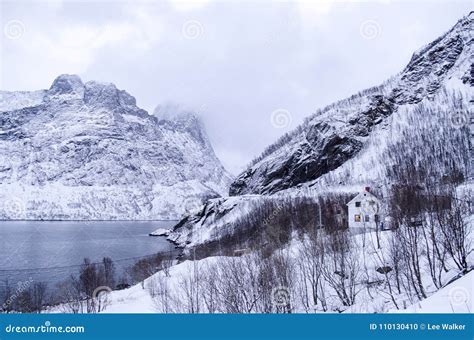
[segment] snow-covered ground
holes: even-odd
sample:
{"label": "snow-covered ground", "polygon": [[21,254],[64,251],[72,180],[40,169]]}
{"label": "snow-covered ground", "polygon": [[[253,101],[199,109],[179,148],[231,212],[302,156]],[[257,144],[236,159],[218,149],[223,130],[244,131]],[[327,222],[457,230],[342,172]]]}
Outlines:
{"label": "snow-covered ground", "polygon": [[[433,285],[427,268],[423,268],[422,277],[428,298],[420,300],[414,296],[408,296],[404,291],[400,294],[393,292],[393,298],[396,302],[397,307],[388,293],[384,276],[375,270],[388,263],[384,263],[392,232],[386,230],[380,234],[381,249],[377,249],[375,232],[352,235],[358,260],[358,267],[355,303],[351,307],[343,306],[333,288],[325,283],[324,289],[326,296],[327,307],[324,311],[320,305],[304,306],[302,298],[305,292],[301,284],[302,274],[300,268],[304,240],[294,237],[284,250],[292,269],[291,287],[286,287],[292,307],[292,312],[299,313],[343,312],[348,313],[473,313],[474,270],[462,276],[452,263],[448,263],[449,270],[442,275],[443,287],[439,290]],[[255,254],[247,254],[240,257],[213,256],[200,260],[192,261],[188,260],[172,266],[167,270],[160,271],[142,282],[124,290],[114,291],[107,295],[107,302],[101,312],[110,313],[189,313],[194,304],[199,305],[199,312],[208,314],[209,310],[204,297],[196,298],[198,290],[203,290],[209,282],[231,280],[231,278],[222,277],[222,269],[226,266],[248,266]],[[52,307],[48,312],[52,313],[69,311],[67,305]],[[472,253],[468,261],[473,264]],[[236,290],[247,288],[236,286]],[[248,281],[243,276],[242,281]]]}
{"label": "snow-covered ground", "polygon": [[418,313],[474,313],[474,301],[473,297],[474,289],[474,271],[472,271],[447,285],[426,299],[410,306],[403,310],[395,312]]}
{"label": "snow-covered ground", "polygon": [[169,229],[159,228],[149,234],[151,236],[168,236],[168,235],[170,231]]}

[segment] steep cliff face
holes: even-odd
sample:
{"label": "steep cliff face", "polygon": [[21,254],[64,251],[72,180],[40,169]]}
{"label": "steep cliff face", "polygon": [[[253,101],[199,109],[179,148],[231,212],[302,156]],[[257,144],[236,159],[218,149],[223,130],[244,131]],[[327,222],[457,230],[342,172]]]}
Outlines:
{"label": "steep cliff face", "polygon": [[216,157],[202,125],[198,118],[192,113],[169,118],[156,117],[137,107],[135,98],[111,84],[92,82],[83,83],[79,77],[71,75],[62,75],[56,79],[48,90],[29,92],[0,92],[0,219],[150,219],[179,218],[185,211],[186,207],[226,193],[231,178]]}
{"label": "steep cliff face", "polygon": [[447,33],[414,54],[410,62],[401,73],[379,86],[361,92],[347,99],[328,106],[307,119],[304,123],[294,131],[284,136],[276,143],[270,146],[242,173],[235,179],[230,188],[230,195],[255,194],[271,194],[318,178],[341,166],[348,160],[354,158],[364,146],[376,127],[383,123],[388,124],[387,119],[401,109],[425,100],[433,100],[442,88],[463,91],[468,87],[472,87],[473,81],[474,64],[473,57],[474,15],[472,11],[468,16],[462,19]]}

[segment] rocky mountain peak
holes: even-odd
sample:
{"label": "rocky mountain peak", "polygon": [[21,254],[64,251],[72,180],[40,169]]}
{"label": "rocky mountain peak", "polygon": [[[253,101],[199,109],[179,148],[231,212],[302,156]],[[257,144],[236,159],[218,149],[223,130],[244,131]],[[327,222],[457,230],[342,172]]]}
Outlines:
{"label": "rocky mountain peak", "polygon": [[[76,75],[60,75],[49,89],[30,92],[2,92],[0,100],[0,156],[0,219],[176,219],[186,210],[186,199],[193,203],[225,194],[231,178],[217,159],[203,129],[191,114],[179,114],[175,120],[161,120],[153,117],[137,106],[135,98],[123,90],[118,89],[114,84],[91,81],[84,83]],[[23,207],[22,211],[13,213],[7,209],[5,204],[13,199]]]}
{"label": "rocky mountain peak", "polygon": [[112,110],[120,106],[120,92],[114,84],[109,83],[105,83],[93,81],[90,81],[85,84],[86,89],[84,99],[85,104],[95,107],[107,108]]}
{"label": "rocky mountain peak", "polygon": [[70,100],[76,101],[75,105],[84,105],[92,109],[101,109],[108,110],[115,113],[124,113],[142,115],[147,115],[147,112],[137,107],[135,98],[124,90],[120,90],[112,83],[93,81],[89,81],[84,84],[79,76],[64,74],[57,77],[47,92],[46,101],[52,100],[60,103],[60,105],[71,105]]}
{"label": "rocky mountain peak", "polygon": [[84,94],[84,85],[80,77],[76,75],[63,74],[57,77],[53,82],[49,90],[48,89],[48,94],[53,95],[76,94]]}

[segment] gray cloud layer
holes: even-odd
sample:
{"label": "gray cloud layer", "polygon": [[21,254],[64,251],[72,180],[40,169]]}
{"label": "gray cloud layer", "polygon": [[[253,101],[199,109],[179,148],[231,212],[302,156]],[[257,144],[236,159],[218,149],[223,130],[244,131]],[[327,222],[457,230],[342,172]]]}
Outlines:
{"label": "gray cloud layer", "polygon": [[[363,89],[380,83],[403,68],[415,50],[439,36],[473,8],[472,1],[419,1],[337,2],[332,0],[299,2],[265,1],[101,1],[2,1],[1,6],[1,22],[3,29],[1,44],[1,90],[29,90],[47,88],[59,73],[78,73],[83,79],[112,82],[136,97],[139,105],[152,113],[155,106],[168,102],[180,103],[201,113],[218,156],[229,170],[237,174],[251,159],[282,134],[293,128],[318,108]],[[274,110],[290,113],[291,119],[281,121],[283,127],[271,122]]]}

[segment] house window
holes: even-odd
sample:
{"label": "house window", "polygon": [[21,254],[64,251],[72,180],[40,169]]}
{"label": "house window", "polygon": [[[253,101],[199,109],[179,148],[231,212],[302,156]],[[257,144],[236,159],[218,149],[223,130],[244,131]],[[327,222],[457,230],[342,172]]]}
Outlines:
{"label": "house window", "polygon": [[367,215],[365,216],[364,217],[365,222],[370,222],[370,217]]}
{"label": "house window", "polygon": [[361,206],[361,202],[359,201],[360,202],[355,202],[355,207],[360,207]]}
{"label": "house window", "polygon": [[356,222],[360,222],[361,220],[361,215],[358,215],[358,214],[354,216],[354,221]]}
{"label": "house window", "polygon": [[375,222],[379,222],[379,215],[375,214],[377,215],[374,215]]}

